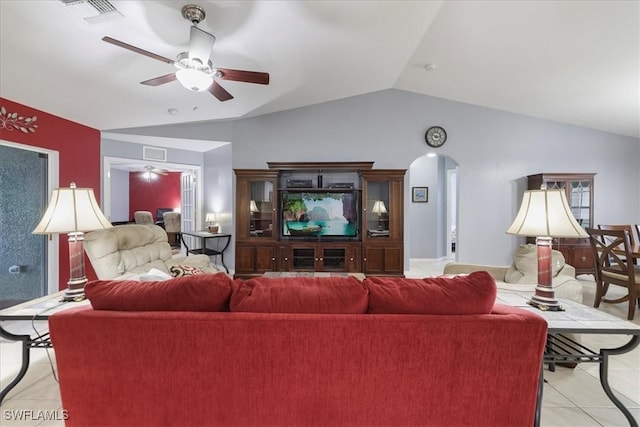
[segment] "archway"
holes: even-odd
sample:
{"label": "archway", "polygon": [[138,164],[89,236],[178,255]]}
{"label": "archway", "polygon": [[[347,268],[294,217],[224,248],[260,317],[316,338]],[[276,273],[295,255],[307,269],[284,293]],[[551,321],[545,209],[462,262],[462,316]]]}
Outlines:
{"label": "archway", "polygon": [[[458,187],[457,183],[458,163],[453,159],[447,156],[433,153],[427,153],[412,162],[409,169],[409,189],[406,230],[412,230],[408,235],[408,259],[434,259],[439,260],[450,259],[455,260],[460,243],[457,237],[458,211]],[[411,199],[414,187],[427,187],[428,197],[426,202],[418,202]]]}

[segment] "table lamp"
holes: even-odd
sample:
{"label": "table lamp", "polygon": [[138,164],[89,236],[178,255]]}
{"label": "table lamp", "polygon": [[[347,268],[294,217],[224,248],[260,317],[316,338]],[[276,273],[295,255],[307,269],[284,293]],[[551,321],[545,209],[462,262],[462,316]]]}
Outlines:
{"label": "table lamp", "polygon": [[205,222],[207,222],[209,232],[214,234],[219,232],[219,226],[215,224],[215,214],[213,213],[207,213],[205,218]]}
{"label": "table lamp", "polygon": [[372,212],[378,214],[378,230],[383,230],[384,228],[382,221],[382,214],[387,213],[387,210],[385,204],[383,200],[376,200],[372,208]]}
{"label": "table lamp", "polygon": [[520,209],[513,223],[506,232],[510,234],[523,236],[536,237],[538,264],[538,282],[534,294],[527,303],[542,310],[563,311],[562,307],[557,300],[552,285],[552,237],[573,238],[584,238],[589,236],[578,223],[572,213],[564,190],[549,190],[544,187],[540,190],[529,190],[525,191]]}
{"label": "table lamp", "polygon": [[259,211],[255,200],[250,200],[250,204],[249,208],[250,214],[250,231],[254,231],[255,229],[254,218],[254,214]]}
{"label": "table lamp", "polygon": [[84,232],[113,227],[101,211],[95,198],[93,190],[89,188],[76,188],[76,184],[72,182],[69,188],[58,188],[53,190],[49,204],[40,222],[32,233],[46,235],[68,233],[70,272],[68,287],[63,296],[63,301],[78,301],[84,299],[84,286],[87,281],[85,274],[83,240],[84,242]]}

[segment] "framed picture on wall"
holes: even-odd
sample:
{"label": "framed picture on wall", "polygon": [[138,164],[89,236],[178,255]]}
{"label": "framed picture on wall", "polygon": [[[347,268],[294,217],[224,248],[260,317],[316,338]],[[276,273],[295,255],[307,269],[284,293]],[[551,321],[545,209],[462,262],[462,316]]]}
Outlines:
{"label": "framed picture on wall", "polygon": [[428,202],[428,187],[412,187],[412,202]]}

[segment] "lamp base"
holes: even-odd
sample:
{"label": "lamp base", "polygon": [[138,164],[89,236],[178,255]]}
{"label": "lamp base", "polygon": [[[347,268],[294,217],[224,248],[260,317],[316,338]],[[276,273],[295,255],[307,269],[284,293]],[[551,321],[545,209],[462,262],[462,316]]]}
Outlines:
{"label": "lamp base", "polygon": [[73,301],[77,302],[81,301],[85,299],[84,286],[88,281],[85,277],[77,279],[73,279],[68,282],[68,287],[65,291],[60,301],[65,302]]}
{"label": "lamp base", "polygon": [[86,298],[84,293],[84,289],[82,288],[80,289],[75,290],[69,289],[67,289],[60,300],[62,302],[78,302],[82,301]]}
{"label": "lamp base", "polygon": [[541,301],[536,301],[534,296],[526,303],[542,311],[565,311],[563,306],[556,302],[552,303]]}
{"label": "lamp base", "polygon": [[67,283],[68,287],[63,295],[61,301],[81,301],[85,299],[84,288],[85,285],[88,281],[85,275],[84,264],[84,251],[83,247],[84,235],[82,232],[74,232],[68,234],[69,255],[70,265],[70,278]]}
{"label": "lamp base", "polygon": [[535,289],[535,292],[527,303],[543,311],[564,311],[564,308],[559,303],[555,297],[555,293],[552,284],[552,275],[551,266],[552,258],[551,237],[542,236],[536,238],[538,265],[538,284]]}

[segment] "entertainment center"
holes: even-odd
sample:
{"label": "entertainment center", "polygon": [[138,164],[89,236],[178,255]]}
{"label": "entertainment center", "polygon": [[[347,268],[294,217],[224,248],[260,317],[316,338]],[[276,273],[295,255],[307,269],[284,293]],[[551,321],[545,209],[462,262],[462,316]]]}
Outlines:
{"label": "entertainment center", "polygon": [[243,278],[255,277],[271,271],[309,272],[313,271],[363,273],[370,275],[403,276],[404,266],[403,211],[404,169],[373,169],[373,162],[267,162],[268,169],[234,169],[236,177],[236,221],[235,276]]}

